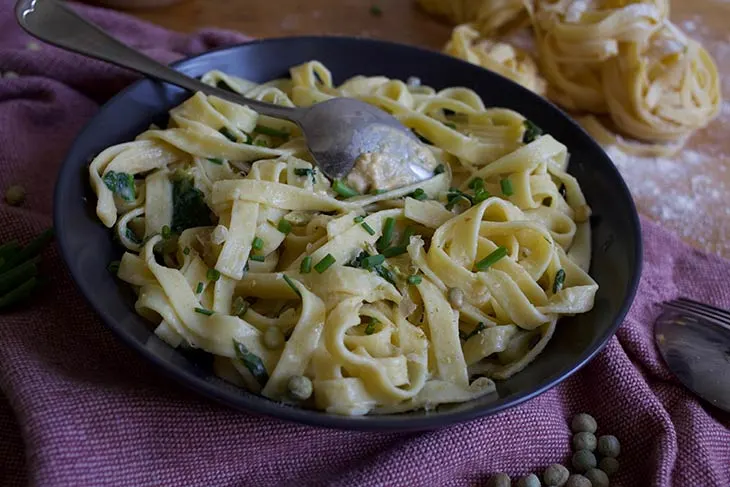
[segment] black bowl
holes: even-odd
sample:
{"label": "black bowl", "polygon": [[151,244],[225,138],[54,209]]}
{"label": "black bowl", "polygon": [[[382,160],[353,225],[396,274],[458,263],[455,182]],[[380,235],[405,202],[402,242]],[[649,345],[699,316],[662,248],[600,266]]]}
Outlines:
{"label": "black bowl", "polygon": [[598,145],[564,113],[549,102],[506,78],[449,56],[409,46],[368,39],[325,37],[299,37],[255,41],[246,44],[214,51],[176,63],[175,68],[196,78],[212,68],[259,82],[287,76],[290,67],[316,58],[329,68],[338,83],[354,75],[382,75],[403,80],[413,75],[437,89],[459,85],[475,90],[488,106],[506,107],[518,111],[568,146],[571,156],[569,172],[577,178],[594,213],[592,276],[600,285],[592,312],[561,320],[547,348],[528,368],[511,378],[497,383],[498,398],[491,396],[466,403],[442,407],[435,411],[383,416],[343,417],[279,404],[227,384],[213,375],[204,354],[187,355],[169,347],[151,332],[151,326],[134,312],[132,294],[106,270],[109,262],[119,258],[122,250],[113,243],[111,232],[96,219],[94,208],[96,199],[88,186],[86,168],[89,160],[106,147],[133,139],[153,122],[164,123],[168,110],[182,102],[190,94],[179,88],[147,80],[139,81],[107,103],[79,135],[62,167],[56,187],[54,217],[60,250],[79,288],[109,328],[154,365],[197,392],[235,408],[311,425],[363,430],[407,430],[428,429],[492,414],[527,401],[561,382],[589,361],[609,341],[628,311],[639,281],[642,253],[639,221],[630,193],[616,168]]}

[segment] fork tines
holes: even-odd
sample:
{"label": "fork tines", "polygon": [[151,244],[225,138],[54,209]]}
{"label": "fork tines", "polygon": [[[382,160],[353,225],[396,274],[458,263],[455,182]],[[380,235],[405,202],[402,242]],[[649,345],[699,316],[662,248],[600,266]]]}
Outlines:
{"label": "fork tines", "polygon": [[710,320],[725,326],[730,327],[730,311],[725,310],[717,307],[692,300],[685,298],[679,298],[674,300],[662,303],[666,307],[692,315]]}

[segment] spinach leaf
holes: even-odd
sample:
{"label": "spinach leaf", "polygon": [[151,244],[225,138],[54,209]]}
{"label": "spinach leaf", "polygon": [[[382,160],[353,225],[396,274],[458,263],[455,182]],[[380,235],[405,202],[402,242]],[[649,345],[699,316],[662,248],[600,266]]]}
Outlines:
{"label": "spinach leaf", "polygon": [[210,215],[210,210],[205,202],[203,193],[194,186],[193,178],[186,176],[178,176],[173,178],[173,218],[171,229],[173,233],[180,234],[186,229],[195,227],[212,225],[212,221]]}
{"label": "spinach leaf", "polygon": [[126,201],[132,201],[136,198],[136,194],[133,176],[130,174],[119,172],[110,171],[104,175],[103,180],[106,186],[113,192]]}

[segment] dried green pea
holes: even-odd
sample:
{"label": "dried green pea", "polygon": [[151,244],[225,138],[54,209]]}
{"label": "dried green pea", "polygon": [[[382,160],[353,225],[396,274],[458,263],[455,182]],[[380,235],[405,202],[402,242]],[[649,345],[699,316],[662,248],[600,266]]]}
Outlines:
{"label": "dried green pea", "polygon": [[534,474],[529,474],[526,476],[522,477],[518,480],[517,487],[542,487],[539,478]]}
{"label": "dried green pea", "polygon": [[12,206],[20,206],[25,200],[26,195],[26,191],[24,187],[20,185],[13,185],[8,187],[5,194],[5,198],[7,203]]}
{"label": "dried green pea", "polygon": [[593,433],[594,435],[597,429],[597,422],[590,414],[582,413],[575,416],[572,420],[571,424],[571,428],[574,433],[585,432]]}
{"label": "dried green pea", "polygon": [[613,458],[617,457],[620,453],[620,445],[619,441],[615,436],[611,435],[603,435],[598,438],[598,450],[599,454],[605,457],[609,457]]}
{"label": "dried green pea", "polygon": [[577,474],[572,474],[568,479],[564,487],[592,487],[591,482],[585,476]]}
{"label": "dried green pea", "polygon": [[574,435],[572,439],[573,448],[575,451],[582,450],[587,450],[592,452],[596,450],[597,444],[597,440],[596,436],[592,433],[588,432],[579,432]]}
{"label": "dried green pea", "polygon": [[547,487],[560,487],[564,485],[567,480],[569,476],[569,471],[565,466],[558,464],[555,464],[548,466],[543,474],[543,481]]}
{"label": "dried green pea", "polygon": [[591,482],[591,487],[609,487],[609,479],[606,473],[601,470],[594,468],[592,468],[585,473],[585,477]]}
{"label": "dried green pea", "polygon": [[606,457],[601,459],[599,463],[599,468],[609,476],[609,477],[615,474],[619,469],[619,462],[617,459],[610,457]]}
{"label": "dried green pea", "polygon": [[503,473],[498,473],[490,479],[488,486],[491,487],[511,487],[511,482],[510,478],[507,474]]}
{"label": "dried green pea", "polygon": [[291,398],[298,401],[303,401],[311,397],[313,390],[313,386],[311,380],[304,376],[295,375],[290,378],[287,384],[288,393]]}
{"label": "dried green pea", "polygon": [[587,450],[579,450],[573,454],[572,459],[572,464],[574,468],[577,472],[582,473],[592,468],[596,468],[597,462],[595,455],[591,452]]}

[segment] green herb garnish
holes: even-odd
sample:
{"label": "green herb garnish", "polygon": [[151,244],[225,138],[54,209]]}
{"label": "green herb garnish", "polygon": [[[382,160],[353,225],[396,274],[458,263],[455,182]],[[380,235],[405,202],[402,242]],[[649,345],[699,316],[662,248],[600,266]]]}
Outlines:
{"label": "green herb garnish", "polygon": [[249,307],[249,303],[244,299],[240,296],[235,298],[232,304],[232,314],[242,319]]}
{"label": "green herb garnish", "polygon": [[265,256],[261,255],[252,255],[248,258],[251,260],[257,262],[265,262]]}
{"label": "green herb garnish", "polygon": [[237,136],[233,133],[226,127],[221,127],[223,128],[219,129],[219,133],[220,133],[228,139],[233,142],[238,142],[238,140]]}
{"label": "green herb garnish", "polygon": [[417,200],[420,201],[426,200],[428,197],[427,193],[422,189],[418,188],[413,192],[409,194],[408,195],[408,196]]}
{"label": "green herb garnish", "polygon": [[385,260],[385,256],[381,254],[376,254],[378,255],[368,256],[362,260],[362,267],[369,269],[382,264]]}
{"label": "green herb garnish", "polygon": [[264,245],[264,240],[259,237],[255,237],[252,242],[252,248],[257,250],[261,250],[262,249]]}
{"label": "green herb garnish", "polygon": [[224,162],[224,160],[219,158],[208,158],[208,161],[214,164],[218,165],[222,165]]}
{"label": "green herb garnish", "polygon": [[361,225],[364,230],[369,234],[371,235],[371,236],[376,234],[376,231],[366,222],[362,222]]}
{"label": "green herb garnish", "polygon": [[381,251],[389,247],[392,239],[395,225],[395,219],[389,216],[385,221],[383,229],[383,234],[378,240],[376,244],[377,249]]}
{"label": "green herb garnish", "polygon": [[328,254],[318,262],[313,268],[320,274],[324,272],[332,265],[336,262],[335,257],[330,254]]}
{"label": "green herb garnish", "polygon": [[365,334],[367,335],[371,335],[375,333],[376,331],[376,325],[378,322],[378,320],[374,318],[371,318],[365,329]]}
{"label": "green herb garnish", "polygon": [[483,189],[478,189],[475,193],[473,200],[475,205],[476,204],[480,203],[483,201],[489,198],[491,195],[487,190]]}
{"label": "green herb garnish", "polygon": [[514,194],[513,188],[510,179],[506,178],[500,180],[500,184],[502,193],[506,196],[510,196]]}
{"label": "green herb garnish", "polygon": [[197,307],[193,310],[198,313],[201,314],[208,316],[212,316],[214,313],[214,311],[205,308],[199,307]]}
{"label": "green herb garnish", "polygon": [[500,246],[486,257],[478,262],[477,262],[475,266],[478,271],[483,271],[487,269],[503,258],[507,255],[507,248]]}
{"label": "green herb garnish", "polygon": [[204,289],[204,285],[203,282],[198,282],[197,286],[196,287],[196,294],[198,294],[202,293]]}
{"label": "green herb garnish", "polygon": [[455,130],[457,125],[451,122],[443,122],[444,125],[450,128]]}
{"label": "green herb garnish", "polygon": [[393,246],[395,247],[390,247],[382,251],[381,254],[382,255],[387,258],[395,257],[399,255],[406,254],[407,250],[406,246]]}
{"label": "green herb garnish", "polygon": [[189,228],[205,226],[210,226],[212,223],[210,210],[206,204],[203,193],[194,186],[194,182],[192,178],[185,175],[178,177],[173,178],[173,217],[171,227],[171,231],[177,234],[182,234],[183,231]]}
{"label": "green herb garnish", "polygon": [[209,269],[207,272],[206,276],[209,281],[211,281],[215,282],[219,280],[221,275],[219,271],[215,269]]}
{"label": "green herb garnish", "polygon": [[236,356],[244,365],[262,387],[268,382],[269,376],[261,359],[256,355],[250,352],[245,345],[233,339],[233,344]]}
{"label": "green herb garnish", "polygon": [[108,189],[126,201],[133,201],[136,197],[136,192],[133,175],[120,172],[109,171],[104,175],[103,180]]}
{"label": "green herb garnish", "polygon": [[310,256],[305,256],[301,262],[300,267],[300,273],[305,274],[309,273],[311,272],[312,264],[312,257]]}
{"label": "green herb garnish", "polygon": [[296,286],[292,280],[286,274],[282,274],[283,278],[292,290],[301,298],[302,296],[300,291]]}
{"label": "green herb garnish", "polygon": [[463,335],[462,336],[460,331],[460,338],[465,341],[476,335],[483,330],[487,328],[487,327],[484,322],[479,322],[476,326],[470,333]]}
{"label": "green herb garnish", "polygon": [[553,284],[553,289],[552,287],[553,294],[557,294],[563,287],[565,281],[566,275],[565,271],[561,267],[561,269],[557,271]]}
{"label": "green herb garnish", "polygon": [[484,187],[484,181],[482,178],[476,177],[478,178],[473,178],[469,183],[468,187],[473,190],[476,190]]}
{"label": "green herb garnish", "polygon": [[262,139],[257,139],[254,143],[253,145],[263,147],[269,147],[269,145],[267,141]]}
{"label": "green herb garnish", "polygon": [[364,221],[365,217],[363,216],[358,216],[354,218],[354,222],[357,223],[362,223]]}
{"label": "green herb garnish", "polygon": [[344,198],[348,198],[356,196],[360,193],[351,188],[345,183],[337,178],[332,185],[332,189],[337,193]]}
{"label": "green herb garnish", "polygon": [[408,276],[407,281],[408,284],[413,285],[417,285],[421,283],[422,281],[422,277],[418,275],[410,275],[412,276]]}
{"label": "green herb garnish", "polygon": [[285,219],[282,218],[278,223],[277,227],[278,231],[284,234],[287,234],[291,232],[292,228],[292,226],[290,222]]}
{"label": "green herb garnish", "polygon": [[543,132],[541,128],[529,120],[525,120],[523,123],[525,130],[523,136],[523,143],[527,144],[533,141],[543,134]]}

